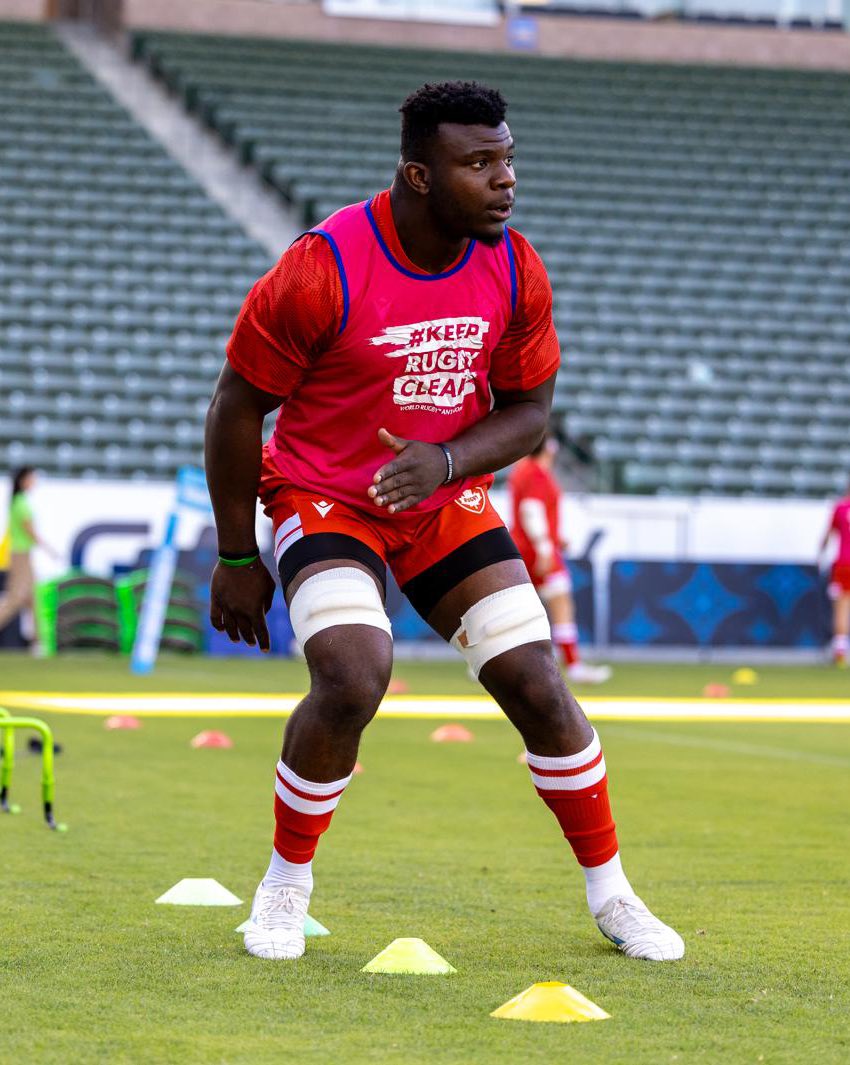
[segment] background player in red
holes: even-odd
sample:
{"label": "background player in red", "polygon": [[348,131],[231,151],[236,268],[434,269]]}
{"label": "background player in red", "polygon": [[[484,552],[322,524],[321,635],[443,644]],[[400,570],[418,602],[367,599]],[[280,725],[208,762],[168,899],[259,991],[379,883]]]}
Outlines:
{"label": "background player in red", "polygon": [[557,446],[556,441],[547,434],[532,451],[513,468],[508,483],[511,499],[511,533],[519,549],[532,581],[547,611],[552,627],[552,641],[561,650],[567,669],[567,678],[577,683],[597,684],[608,680],[612,674],[609,667],[581,662],[570,573],[562,557],[568,546],[560,537],[560,506],[561,490],[553,472]]}
{"label": "background player in red", "polygon": [[828,593],[833,603],[833,626],[832,653],[833,661],[840,667],[846,667],[850,650],[850,485],[848,492],[834,507],[830,523],[824,535],[820,548],[820,556],[824,553],[833,534],[838,538],[838,550],[831,569]]}
{"label": "background player in red", "polygon": [[[400,160],[392,187],[367,202],[343,208],[294,245],[250,293],[235,328],[207,420],[206,461],[219,541],[219,560],[211,583],[211,621],[233,639],[269,648],[265,617],[275,586],[259,559],[254,533],[257,491],[273,521],[278,569],[294,630],[310,669],[311,689],[287,723],[275,781],[275,835],[270,864],[256,892],[245,943],[248,952],[264,958],[298,958],[304,951],[303,925],[313,883],[312,856],[351,777],[361,734],[383,699],[392,668],[391,628],[383,605],[387,565],[416,609],[460,653],[524,738],[533,784],[556,817],[583,870],[589,909],[600,930],[628,956],[658,960],[681,958],[685,945],[637,898],[621,866],[600,739],[565,686],[552,654],[548,621],[517,550],[486,495],[493,473],[526,455],[545,432],[560,356],[551,313],[551,289],[536,252],[519,234],[506,228],[514,197],[513,143],[501,94],[472,82],[425,86],[404,101]],[[260,445],[264,415],[280,407],[275,432],[264,452]]]}

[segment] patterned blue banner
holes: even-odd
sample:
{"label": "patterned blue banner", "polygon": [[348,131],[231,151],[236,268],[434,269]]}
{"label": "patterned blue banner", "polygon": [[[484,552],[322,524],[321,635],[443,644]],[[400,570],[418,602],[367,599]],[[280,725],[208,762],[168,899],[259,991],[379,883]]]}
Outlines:
{"label": "patterned blue banner", "polygon": [[593,645],[595,641],[595,608],[593,570],[592,562],[588,559],[571,559],[566,561],[572,580],[575,611],[579,632],[579,643],[583,646]]}
{"label": "patterned blue banner", "polygon": [[613,562],[610,575],[610,643],[620,645],[658,645],[712,647],[787,647],[810,648],[823,646],[829,638],[829,609],[822,578],[815,566],[792,563],[727,563],[636,561],[622,560]]}

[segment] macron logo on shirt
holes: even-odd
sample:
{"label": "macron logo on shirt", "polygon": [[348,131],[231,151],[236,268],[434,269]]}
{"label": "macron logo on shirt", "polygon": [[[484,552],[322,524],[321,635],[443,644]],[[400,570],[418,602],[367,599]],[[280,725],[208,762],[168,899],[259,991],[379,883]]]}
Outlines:
{"label": "macron logo on shirt", "polygon": [[326,502],[325,500],[318,501],[320,502],[311,501],[313,506],[319,514],[321,518],[325,518],[335,504]]}

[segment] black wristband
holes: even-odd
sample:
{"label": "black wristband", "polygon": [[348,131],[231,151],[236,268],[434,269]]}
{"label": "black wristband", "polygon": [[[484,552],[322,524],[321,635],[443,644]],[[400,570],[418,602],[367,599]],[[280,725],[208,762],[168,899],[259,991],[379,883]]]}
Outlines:
{"label": "black wristband", "polygon": [[447,473],[446,477],[442,483],[447,484],[453,480],[454,476],[454,465],[451,453],[448,447],[444,443],[439,443],[437,446],[441,448],[445,456],[447,465]]}

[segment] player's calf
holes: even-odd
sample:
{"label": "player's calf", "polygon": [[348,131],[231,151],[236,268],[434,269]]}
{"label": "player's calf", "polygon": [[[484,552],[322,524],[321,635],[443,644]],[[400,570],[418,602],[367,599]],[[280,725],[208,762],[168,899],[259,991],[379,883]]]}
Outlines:
{"label": "player's calf", "polygon": [[585,716],[565,685],[557,664],[551,653],[551,643],[539,643],[525,645],[502,655],[487,664],[478,677],[520,733],[527,747],[542,754],[555,755],[578,750],[587,745],[591,735],[591,728]]}

